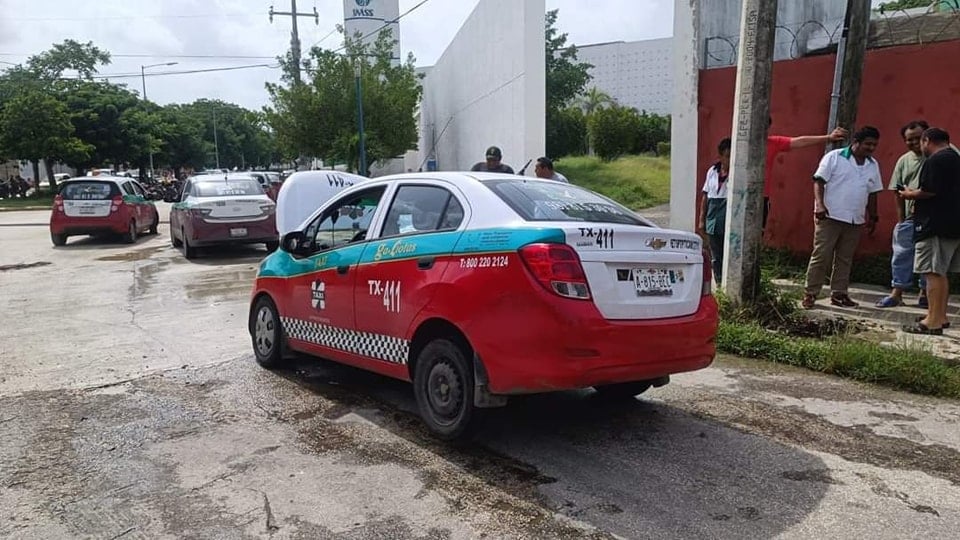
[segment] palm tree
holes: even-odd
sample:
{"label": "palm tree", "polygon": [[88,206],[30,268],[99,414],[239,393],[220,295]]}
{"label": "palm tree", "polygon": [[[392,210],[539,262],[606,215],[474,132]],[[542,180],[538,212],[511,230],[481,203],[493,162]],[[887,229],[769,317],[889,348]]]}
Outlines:
{"label": "palm tree", "polygon": [[[590,88],[587,92],[578,97],[577,104],[584,112],[585,118],[589,127],[590,124],[590,118],[598,111],[607,107],[616,106],[617,102],[610,95],[594,86]],[[588,155],[593,156],[594,152],[593,146],[588,127],[587,137],[587,141]]]}

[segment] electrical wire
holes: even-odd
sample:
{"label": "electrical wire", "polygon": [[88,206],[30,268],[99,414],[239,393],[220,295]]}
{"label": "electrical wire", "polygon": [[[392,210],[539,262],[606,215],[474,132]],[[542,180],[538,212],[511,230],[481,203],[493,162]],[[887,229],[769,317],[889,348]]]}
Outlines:
{"label": "electrical wire", "polygon": [[[223,67],[202,69],[139,73],[98,74],[92,78],[101,80],[131,78],[152,77],[203,73],[220,72],[262,68],[269,69],[276,69],[280,68],[280,64],[255,64],[250,65]],[[64,77],[63,80],[75,80],[68,77]]]}
{"label": "electrical wire", "polygon": [[[155,54],[116,54],[110,53],[111,58],[160,58],[183,59],[235,59],[252,60],[275,59],[275,56],[260,56],[238,55],[179,55],[173,54],[169,55]],[[0,52],[0,56],[24,57],[25,58],[33,56],[33,54],[13,53]]]}
{"label": "electrical wire", "polygon": [[[389,27],[390,25],[399,23],[399,21],[428,2],[430,0],[421,0],[420,2],[401,14],[395,19],[387,21],[379,28],[360,38],[361,43],[371,37],[378,34],[383,30]],[[346,45],[344,45],[333,51],[335,53],[340,52],[346,49]]]}

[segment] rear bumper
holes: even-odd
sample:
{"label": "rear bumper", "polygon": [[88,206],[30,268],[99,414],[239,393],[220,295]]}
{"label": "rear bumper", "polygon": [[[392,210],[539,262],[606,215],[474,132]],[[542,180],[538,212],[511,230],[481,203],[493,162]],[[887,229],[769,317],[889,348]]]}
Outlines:
{"label": "rear bumper", "polygon": [[128,227],[128,221],[118,214],[114,213],[107,217],[71,217],[54,215],[50,222],[50,230],[52,234],[73,235],[121,234],[127,233]]}
{"label": "rear bumper", "polygon": [[608,321],[601,318],[553,320],[550,328],[542,324],[528,325],[527,342],[510,340],[512,351],[487,343],[480,343],[477,348],[490,379],[490,391],[496,394],[522,394],[574,389],[600,385],[647,380],[673,374],[701,369],[711,365],[716,353],[716,335],[718,323],[718,310],[714,297],[703,297],[697,312],[685,317],[647,321]]}
{"label": "rear bumper", "polygon": [[[224,223],[210,223],[200,219],[191,219],[190,229],[186,232],[189,236],[189,243],[193,246],[201,246],[235,244],[248,244],[272,242],[280,241],[276,226],[275,215],[265,219]],[[246,236],[237,236],[231,234],[231,230],[246,229]]]}

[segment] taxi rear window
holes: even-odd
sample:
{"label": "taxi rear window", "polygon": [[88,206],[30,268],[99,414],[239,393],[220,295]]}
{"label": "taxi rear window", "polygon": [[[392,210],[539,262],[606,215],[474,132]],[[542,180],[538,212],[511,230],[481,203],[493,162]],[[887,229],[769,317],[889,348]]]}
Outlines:
{"label": "taxi rear window", "polygon": [[260,195],[264,193],[259,183],[255,179],[249,180],[239,180],[221,181],[199,182],[194,185],[193,192],[193,196],[198,197],[244,196],[255,195]]}
{"label": "taxi rear window", "polygon": [[584,189],[565,183],[541,181],[527,181],[519,180],[492,180],[483,182],[489,188],[524,219],[528,221],[561,221],[618,223],[634,225],[648,225],[625,207],[611,200]]}
{"label": "taxi rear window", "polygon": [[91,181],[80,181],[78,182],[71,182],[64,184],[60,191],[62,198],[66,200],[107,200],[121,193],[113,182]]}

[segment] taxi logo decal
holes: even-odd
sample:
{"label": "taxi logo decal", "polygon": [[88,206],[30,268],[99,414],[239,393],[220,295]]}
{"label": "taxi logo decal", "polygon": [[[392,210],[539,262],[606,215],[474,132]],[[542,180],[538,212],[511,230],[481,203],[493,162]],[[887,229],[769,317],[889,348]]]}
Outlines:
{"label": "taxi logo decal", "polygon": [[325,309],[325,283],[321,281],[314,281],[311,287],[311,296],[312,294],[311,304],[314,309],[323,310]]}
{"label": "taxi logo decal", "polygon": [[417,244],[410,242],[406,242],[402,240],[398,240],[391,245],[386,243],[378,245],[374,258],[375,262],[385,258],[389,259],[414,254],[417,250]]}
{"label": "taxi logo decal", "polygon": [[646,241],[646,246],[658,251],[667,245],[667,243],[665,240],[658,238],[652,238]]}

